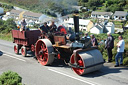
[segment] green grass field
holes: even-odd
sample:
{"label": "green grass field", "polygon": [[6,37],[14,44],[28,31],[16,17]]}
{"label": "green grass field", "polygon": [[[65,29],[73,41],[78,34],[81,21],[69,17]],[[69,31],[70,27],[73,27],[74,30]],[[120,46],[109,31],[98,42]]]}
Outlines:
{"label": "green grass field", "polygon": [[12,41],[12,34],[11,33],[5,34],[0,33],[0,39],[10,41]]}

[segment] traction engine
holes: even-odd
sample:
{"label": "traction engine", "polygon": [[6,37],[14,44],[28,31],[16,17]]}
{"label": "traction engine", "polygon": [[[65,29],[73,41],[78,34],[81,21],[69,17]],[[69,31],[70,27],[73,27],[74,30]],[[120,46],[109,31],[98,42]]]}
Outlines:
{"label": "traction engine", "polygon": [[102,57],[102,53],[101,55],[100,51],[93,47],[91,47],[91,43],[90,39],[80,39],[79,34],[79,18],[78,16],[74,16],[74,21],[75,33],[72,33],[68,34],[62,25],[60,28],[62,30],[58,30],[61,32],[49,34],[45,35],[48,36],[48,39],[39,39],[36,43],[35,50],[35,54],[38,60],[41,64],[45,66],[46,65],[51,65],[54,61],[55,58],[59,59],[63,59],[67,65],[71,66],[74,72],[79,75],[83,75],[83,74],[95,71],[100,69],[102,66],[104,62],[103,58]]}
{"label": "traction engine", "polygon": [[[58,32],[45,34],[40,35],[40,31],[38,30],[34,30],[24,31],[20,32],[19,30],[12,30],[13,42],[17,44],[14,47],[14,52],[17,54],[19,54],[19,50],[21,49],[21,53],[24,57],[25,56],[27,55],[27,51],[32,50],[30,51],[34,52],[36,57],[40,63],[41,64],[45,66],[47,65],[51,65],[54,61],[56,58],[64,60],[66,64],[70,66],[76,74],[81,75],[92,72],[98,70],[102,67],[104,62],[101,52],[97,49],[93,47],[91,47],[91,43],[90,39],[80,39],[79,34],[79,17],[75,15],[74,18],[74,24],[75,32],[69,34],[63,26],[59,26],[58,28]],[[42,37],[42,39],[39,39],[39,37]]]}

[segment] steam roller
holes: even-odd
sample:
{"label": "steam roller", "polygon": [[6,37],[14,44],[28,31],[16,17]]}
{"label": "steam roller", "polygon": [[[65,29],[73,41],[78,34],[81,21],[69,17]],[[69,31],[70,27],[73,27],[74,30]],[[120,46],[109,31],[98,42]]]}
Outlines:
{"label": "steam roller", "polygon": [[[79,37],[79,17],[76,15],[74,15],[74,24],[75,32],[70,33],[66,32],[65,33],[66,29],[64,30],[64,27],[62,27],[62,30],[63,28],[64,32],[61,31],[60,33],[52,33],[52,36],[51,33],[49,38],[49,34],[47,34],[48,38],[46,39],[39,39],[36,43],[35,50],[35,54],[38,60],[41,64],[45,66],[48,65],[52,65],[55,59],[59,59],[64,60],[65,64],[70,66],[76,74],[81,75],[83,75],[87,73],[93,72],[100,69],[103,66],[104,60],[101,53],[97,48],[93,47],[92,48],[91,40],[89,39],[83,39]],[[61,26],[60,28],[59,26],[59,30],[61,30]]]}

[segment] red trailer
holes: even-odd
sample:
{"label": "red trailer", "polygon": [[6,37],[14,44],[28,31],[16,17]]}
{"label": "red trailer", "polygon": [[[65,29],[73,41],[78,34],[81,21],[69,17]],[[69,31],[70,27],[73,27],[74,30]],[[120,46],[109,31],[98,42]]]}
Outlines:
{"label": "red trailer", "polygon": [[17,54],[19,54],[19,50],[21,49],[21,54],[24,56],[26,56],[28,50],[31,50],[33,53],[35,50],[35,44],[38,39],[38,38],[40,35],[40,31],[38,30],[30,30],[26,31],[12,30],[13,43],[16,43],[16,45],[14,45],[14,52]]}

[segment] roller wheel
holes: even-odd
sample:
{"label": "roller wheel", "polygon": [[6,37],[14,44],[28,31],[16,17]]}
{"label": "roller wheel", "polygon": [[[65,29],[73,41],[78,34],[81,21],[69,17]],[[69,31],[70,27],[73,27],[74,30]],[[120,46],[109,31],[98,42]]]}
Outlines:
{"label": "roller wheel", "polygon": [[[73,70],[76,74],[81,75],[92,72],[99,70],[103,65],[104,61],[102,55],[100,51],[96,49],[90,49],[92,50],[77,52],[77,60],[78,66],[76,67],[72,67]],[[75,60],[74,59],[74,55],[73,53],[70,59],[71,64],[74,64]]]}
{"label": "roller wheel", "polygon": [[19,54],[19,45],[14,45],[14,52],[17,54]]}
{"label": "roller wheel", "polygon": [[54,50],[52,46],[52,43],[47,39],[41,39],[37,41],[36,45],[35,54],[39,62],[43,65],[48,65],[52,64],[52,63],[54,60],[54,55],[50,54],[53,52],[54,52]]}
{"label": "roller wheel", "polygon": [[26,57],[25,56],[27,55],[27,51],[25,46],[22,46],[21,51],[22,56]]}
{"label": "roller wheel", "polygon": [[[83,61],[81,57],[81,55],[80,57],[78,53],[77,55],[77,63],[79,67],[84,67],[85,66]],[[84,73],[84,69],[77,68],[73,68],[72,66],[73,71],[79,75],[82,75]],[[74,59],[74,55],[72,55],[70,60],[71,64],[74,64],[75,63]]]}

